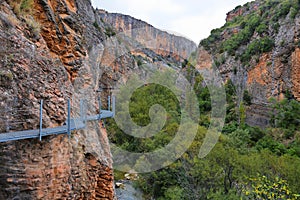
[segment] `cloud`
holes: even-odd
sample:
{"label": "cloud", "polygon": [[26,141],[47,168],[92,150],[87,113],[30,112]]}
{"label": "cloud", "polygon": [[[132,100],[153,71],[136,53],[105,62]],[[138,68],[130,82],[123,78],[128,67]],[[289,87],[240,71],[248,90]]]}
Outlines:
{"label": "cloud", "polygon": [[[189,6],[189,12],[184,13],[184,14],[172,19],[169,23],[168,29],[174,30],[179,32],[197,43],[202,39],[207,38],[210,34],[211,30],[221,27],[225,24],[226,13],[235,8],[237,5],[245,3],[248,0],[226,0],[228,1],[212,0],[208,1],[201,0],[196,2],[192,0],[187,0],[185,1]],[[194,2],[194,4],[190,3]]]}
{"label": "cloud", "polygon": [[[157,0],[146,1],[136,0],[122,0],[122,4],[126,6],[128,10],[135,10],[135,12],[146,13],[150,14],[157,13],[172,14],[180,12],[184,9],[183,8],[180,4],[177,4],[173,2],[170,0],[163,0],[165,1]],[[134,8],[135,6],[137,9]]]}
{"label": "cloud", "polygon": [[185,9],[181,4],[177,3],[176,3],[172,0],[163,0],[165,1],[157,0],[146,1],[136,0],[122,0],[104,1],[92,0],[92,4],[97,7],[107,9],[112,12],[119,12],[120,10],[129,12],[130,13],[134,13],[138,15],[152,15],[156,13],[165,14],[163,15],[175,14],[179,12],[181,12]]}
{"label": "cloud", "polygon": [[178,19],[174,20],[170,23],[170,29],[173,30],[179,29],[176,27],[180,27],[180,32],[181,34],[197,43],[201,41],[199,40],[209,36],[211,30],[215,28],[215,24],[218,23],[218,17],[216,17],[212,16],[208,18],[207,16],[188,16],[186,17],[182,17]]}
{"label": "cloud", "polygon": [[178,0],[153,0],[149,1],[139,0],[92,0],[94,6],[107,10],[110,12],[116,12],[130,15],[138,19],[140,19],[160,29],[166,30],[170,32],[174,32],[192,39],[193,41],[198,42],[209,35],[211,30],[222,26],[225,22],[226,13],[239,5],[246,3],[249,0],[184,0],[186,1]]}

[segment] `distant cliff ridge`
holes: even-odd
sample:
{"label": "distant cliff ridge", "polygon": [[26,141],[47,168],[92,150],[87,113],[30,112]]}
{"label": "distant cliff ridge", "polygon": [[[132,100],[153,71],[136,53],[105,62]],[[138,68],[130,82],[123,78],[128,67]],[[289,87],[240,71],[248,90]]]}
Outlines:
{"label": "distant cliff ridge", "polygon": [[169,55],[174,57],[178,60],[182,60],[188,58],[192,52],[196,50],[197,46],[194,42],[187,39],[183,37],[174,35],[169,33],[165,31],[162,31],[143,21],[134,18],[130,16],[116,13],[110,13],[103,10],[98,10],[98,14],[104,22],[109,24],[114,27],[117,32],[124,32],[128,36],[134,39],[147,47],[151,47],[156,53],[165,56],[169,56]]}

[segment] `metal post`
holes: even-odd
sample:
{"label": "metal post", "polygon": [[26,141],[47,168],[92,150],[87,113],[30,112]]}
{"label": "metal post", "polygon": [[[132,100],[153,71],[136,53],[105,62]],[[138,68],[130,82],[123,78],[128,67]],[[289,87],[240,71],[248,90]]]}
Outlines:
{"label": "metal post", "polygon": [[111,109],[111,98],[112,97],[108,96],[108,111],[112,110]]}
{"label": "metal post", "polygon": [[71,130],[71,119],[70,114],[71,116],[71,110],[70,99],[68,99],[68,114],[67,118],[68,116],[67,121],[67,133],[70,140]]}
{"label": "metal post", "polygon": [[40,118],[39,133],[39,138],[41,142],[42,139],[42,126],[43,112],[43,100],[41,100],[40,105]]}
{"label": "metal post", "polygon": [[98,97],[99,109],[99,118],[98,116],[99,119],[98,120],[102,119],[101,118],[101,99],[102,98]]}
{"label": "metal post", "polygon": [[113,116],[112,116],[114,119],[115,115],[115,109],[116,97],[114,96],[112,96],[112,108]]}
{"label": "metal post", "polygon": [[5,107],[5,113],[4,114],[5,118],[5,122],[6,132],[9,132],[10,128],[9,123],[8,119],[9,121],[9,117],[7,116],[8,114],[8,107]]}
{"label": "metal post", "polygon": [[82,124],[85,124],[84,113],[84,107],[83,103],[84,103],[82,99],[80,99],[80,121],[84,123]]}
{"label": "metal post", "polygon": [[83,102],[81,98],[80,101],[80,120],[83,121]]}

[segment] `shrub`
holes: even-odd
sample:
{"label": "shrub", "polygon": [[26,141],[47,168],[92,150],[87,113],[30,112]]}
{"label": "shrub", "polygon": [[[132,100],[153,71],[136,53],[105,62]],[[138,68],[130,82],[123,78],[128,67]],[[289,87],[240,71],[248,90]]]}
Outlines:
{"label": "shrub", "polygon": [[254,40],[254,41],[250,43],[245,51],[241,57],[241,60],[243,63],[249,61],[253,55],[257,55],[263,53],[271,51],[275,44],[274,40],[268,37],[264,37],[264,38]]}
{"label": "shrub", "polygon": [[34,6],[34,0],[18,0],[14,1],[9,1],[10,6],[12,7],[15,14],[19,17],[23,18],[28,26],[28,27],[30,31],[33,35],[34,37],[38,37],[38,36],[40,32],[40,24],[34,20],[32,14]]}
{"label": "shrub", "polygon": [[108,27],[106,28],[105,29],[105,34],[109,37],[115,36],[116,34],[116,33],[113,29],[112,27]]}
{"label": "shrub", "polygon": [[41,25],[37,22],[31,17],[27,17],[29,18],[26,18],[26,23],[28,26],[30,31],[33,35],[34,37],[38,37],[39,34],[41,29]]}
{"label": "shrub", "polygon": [[14,12],[17,16],[24,16],[32,14],[33,4],[34,6],[34,0],[17,0],[15,1],[9,1],[10,6],[13,8]]}
{"label": "shrub", "polygon": [[97,22],[95,22],[97,21],[93,22],[93,26],[98,29],[100,28]]}
{"label": "shrub", "polygon": [[216,42],[217,41],[221,39],[221,35],[222,29],[213,29],[211,32],[210,36],[207,38],[202,40],[200,43],[205,49],[205,50],[209,50],[210,46]]}
{"label": "shrub", "polygon": [[20,9],[21,13],[30,14],[31,14],[33,8],[34,2],[34,0],[22,0],[20,5]]}
{"label": "shrub", "polygon": [[273,23],[272,27],[276,33],[278,33],[280,26],[280,24],[278,22],[274,24]]}
{"label": "shrub", "polygon": [[249,90],[245,90],[243,96],[243,100],[246,106],[247,105],[251,105],[251,99],[252,99],[248,91]]}
{"label": "shrub", "polygon": [[285,99],[277,103],[274,99],[273,102],[272,108],[275,110],[276,114],[275,113],[273,114],[271,122],[273,122],[273,126],[278,127],[279,127],[293,131],[300,130],[300,103],[296,100],[292,99],[292,100]]}
{"label": "shrub", "polygon": [[295,19],[296,15],[297,15],[299,10],[299,6],[296,8],[292,7],[290,11],[291,12],[290,17],[291,19]]}
{"label": "shrub", "polygon": [[259,24],[261,20],[259,16],[257,15],[253,15],[251,16],[243,22],[240,24],[244,24],[242,25],[245,26],[243,30],[242,30],[237,34],[234,35],[229,39],[224,42],[223,42],[222,46],[223,50],[228,52],[230,55],[234,55],[236,50],[242,45],[246,45],[248,43],[252,36],[256,28]]}
{"label": "shrub", "polygon": [[137,65],[139,66],[143,65],[143,61],[140,59],[137,60]]}
{"label": "shrub", "polygon": [[248,25],[251,31],[254,31],[256,27],[260,24],[261,20],[259,15],[256,14],[251,16],[250,17],[248,21]]}
{"label": "shrub", "polygon": [[263,23],[259,25],[256,29],[257,32],[261,35],[267,32],[268,28],[266,24]]}
{"label": "shrub", "polygon": [[284,1],[281,5],[279,10],[280,11],[276,13],[278,13],[278,17],[282,17],[287,15],[289,13],[291,5],[288,1]]}

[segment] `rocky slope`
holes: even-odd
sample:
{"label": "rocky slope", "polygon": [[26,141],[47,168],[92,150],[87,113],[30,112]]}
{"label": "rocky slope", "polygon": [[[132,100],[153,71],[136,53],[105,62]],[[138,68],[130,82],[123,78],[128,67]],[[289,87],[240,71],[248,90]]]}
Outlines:
{"label": "rocky slope", "polygon": [[[71,99],[72,109],[72,116],[79,115],[79,100],[84,99],[87,103],[87,114],[94,114],[98,112],[98,88],[112,86],[121,79],[125,79],[131,73],[144,73],[141,64],[157,62],[164,66],[171,62],[178,63],[178,60],[187,58],[195,48],[194,43],[182,38],[167,34],[151,27],[154,38],[159,37],[158,47],[152,48],[145,48],[138,39],[118,36],[114,37],[113,30],[120,27],[113,27],[105,21],[102,14],[93,9],[89,0],[20,0],[16,1],[2,0],[0,4],[0,88],[1,110],[0,128],[3,132],[38,128],[39,120],[39,101],[44,98],[43,117],[43,127],[52,127],[62,125],[66,120],[66,105],[67,99]],[[103,128],[101,123],[94,122],[89,124],[87,129],[74,132],[69,140],[65,135],[45,137],[41,142],[35,139],[0,143],[0,199],[114,199],[112,159],[106,132]],[[103,92],[101,97],[105,102],[107,93]]]}
{"label": "rocky slope", "polygon": [[[73,110],[73,116],[78,112],[78,103],[81,98],[87,99],[91,103],[89,112],[94,113],[96,109],[95,97],[95,89],[98,85],[97,80],[92,75],[99,72],[93,57],[101,52],[89,52],[82,44],[84,18],[78,20],[81,16],[75,12],[85,15],[82,11],[78,11],[75,2],[69,1],[40,1],[34,3],[34,13],[35,19],[31,22],[40,24],[42,30],[33,37],[31,27],[26,22],[22,22],[22,18],[16,16],[7,2],[1,4],[1,11],[2,26],[1,37],[3,52],[10,54],[3,55],[1,71],[5,74],[11,74],[9,83],[5,80],[7,87],[2,84],[1,90],[2,108],[15,102],[9,109],[16,110],[20,121],[29,122],[12,128],[19,130],[30,128],[36,128],[38,120],[38,101],[43,98],[45,102],[44,111],[44,127],[51,127],[62,124],[66,118],[66,99],[72,98]],[[81,198],[85,199],[94,198],[113,199],[113,190],[112,163],[106,136],[101,134],[98,124],[92,124],[87,131],[76,132],[70,142],[65,136],[44,138],[43,142],[31,140],[12,142],[1,144],[1,189],[0,193],[1,199],[23,198],[32,199],[60,199],[64,198],[73,199]],[[99,36],[92,39],[95,46],[100,40]],[[94,47],[92,50],[96,51],[101,47]],[[91,34],[94,26],[90,26]]]}
{"label": "rocky slope", "polygon": [[223,27],[213,30],[208,38],[202,41],[199,46],[198,58],[199,68],[211,68],[218,69],[225,81],[231,79],[236,86],[240,101],[243,97],[244,91],[248,90],[252,98],[252,104],[247,111],[247,121],[249,125],[267,126],[269,117],[268,103],[270,98],[273,97],[279,100],[292,94],[293,98],[300,100],[300,89],[299,84],[300,80],[299,65],[299,41],[300,27],[299,2],[295,0],[291,1],[266,1],[258,0],[235,8],[227,14],[226,23]]}
{"label": "rocky slope", "polygon": [[[43,123],[44,127],[53,127],[64,124],[66,117],[66,100],[70,98],[72,102],[72,116],[79,115],[79,100],[84,99],[88,101],[88,113],[96,113],[96,97],[95,90],[98,86],[98,79],[92,75],[99,73],[98,66],[93,56],[99,57],[101,47],[97,47],[101,40],[101,34],[91,25],[87,34],[83,28],[89,19],[80,16],[87,16],[86,11],[78,9],[81,4],[94,11],[88,1],[54,1],[32,1],[28,8],[19,7],[18,2],[8,1],[2,1],[0,13],[1,19],[1,111],[5,108],[4,123],[0,131],[20,130],[37,128],[39,116],[39,100],[44,99],[43,113],[44,117]],[[0,172],[1,180],[0,199],[113,199],[114,195],[113,186],[112,163],[107,136],[99,132],[100,124],[94,123],[89,125],[88,129],[74,133],[70,140],[65,136],[55,136],[43,138],[42,142],[35,140],[27,140],[3,143],[1,145],[1,161]],[[93,33],[98,36],[87,42],[94,45],[89,50],[83,40],[84,36]]]}
{"label": "rocky slope", "polygon": [[128,36],[134,39],[144,45],[153,49],[156,53],[165,56],[171,55],[169,56],[174,57],[178,60],[182,61],[186,58],[193,52],[195,51],[197,47],[195,43],[183,37],[173,35],[166,32],[158,29],[147,23],[140,20],[134,18],[130,16],[116,13],[109,13],[103,10],[98,10],[98,13],[102,20],[103,21],[113,26],[118,33],[123,33]]}

